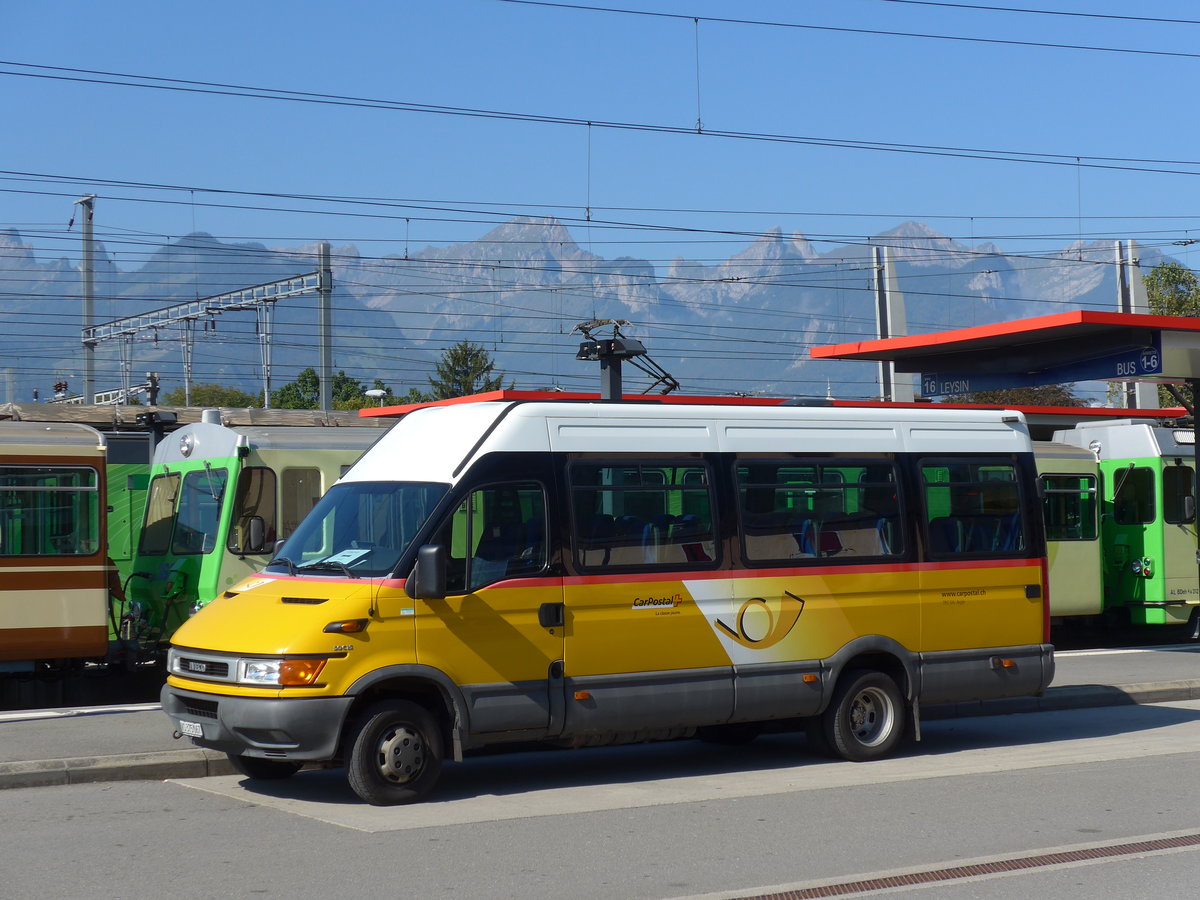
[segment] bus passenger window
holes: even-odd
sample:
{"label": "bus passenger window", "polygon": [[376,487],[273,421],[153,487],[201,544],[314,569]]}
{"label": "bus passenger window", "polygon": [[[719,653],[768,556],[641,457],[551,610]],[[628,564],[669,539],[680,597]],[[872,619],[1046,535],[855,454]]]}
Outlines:
{"label": "bus passenger window", "polygon": [[665,461],[630,463],[596,463],[578,461],[569,470],[574,521],[576,562],[582,569],[615,566],[661,566],[682,567],[711,565],[717,557],[708,469],[694,461],[679,464]]}
{"label": "bus passenger window", "polygon": [[838,459],[803,464],[797,457],[785,460],[742,459],[737,467],[743,547],[747,560],[753,562],[816,559],[857,560],[901,554],[905,551],[896,476],[893,463]]}
{"label": "bus passenger window", "polygon": [[1016,469],[1010,462],[996,460],[927,460],[920,467],[926,514],[926,549],[932,555],[953,554],[984,555],[1017,553],[1025,549],[1025,529]]}

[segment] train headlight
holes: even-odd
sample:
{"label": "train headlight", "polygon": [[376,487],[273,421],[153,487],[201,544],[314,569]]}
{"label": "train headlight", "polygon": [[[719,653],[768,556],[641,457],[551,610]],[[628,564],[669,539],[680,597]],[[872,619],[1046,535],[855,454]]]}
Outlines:
{"label": "train headlight", "polygon": [[327,660],[323,658],[304,658],[300,659],[255,659],[242,661],[238,681],[245,684],[267,686],[308,686],[315,683]]}

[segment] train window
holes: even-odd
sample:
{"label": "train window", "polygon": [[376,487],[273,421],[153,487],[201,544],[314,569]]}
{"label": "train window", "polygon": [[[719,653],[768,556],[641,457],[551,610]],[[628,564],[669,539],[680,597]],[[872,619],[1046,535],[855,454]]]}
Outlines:
{"label": "train window", "polygon": [[166,554],[169,548],[174,519],[175,505],[179,490],[180,475],[176,473],[155,476],[151,482],[147,501],[144,526],[140,537],[138,550],[138,554],[158,556]]}
{"label": "train window", "polygon": [[693,461],[679,464],[657,461],[653,463],[609,463],[575,462],[569,471],[575,531],[576,561],[582,569],[610,566],[632,566],[711,567],[717,557],[709,470]]}
{"label": "train window", "polygon": [[316,468],[286,468],[282,474],[282,530],[280,537],[285,538],[294,532],[300,521],[310,512],[322,495],[321,472]]}
{"label": "train window", "polygon": [[181,488],[175,527],[171,541],[171,552],[178,555],[195,555],[211,553],[216,547],[222,505],[228,474],[227,469],[217,469],[206,466],[203,470],[188,472],[184,477]]}
{"label": "train window", "polygon": [[950,554],[978,555],[1009,554],[1025,551],[1026,546],[1025,530],[1016,467],[1009,461],[955,459],[949,460],[927,460],[920,461],[920,470],[925,506],[925,533],[927,550],[932,557]]}
{"label": "train window", "polygon": [[52,556],[91,555],[99,550],[99,496],[96,470],[86,467],[64,466],[2,466],[0,470],[0,556]]}
{"label": "train window", "polygon": [[1115,523],[1123,525],[1151,523],[1156,519],[1155,482],[1153,470],[1147,467],[1129,466],[1113,473],[1113,514]]}
{"label": "train window", "polygon": [[1194,484],[1195,474],[1193,468],[1182,464],[1164,467],[1163,472],[1163,513],[1165,522],[1173,524],[1189,523],[1195,521],[1196,513],[1194,495]]}
{"label": "train window", "polygon": [[904,551],[896,473],[891,462],[836,460],[798,466],[795,458],[783,461],[756,459],[739,461],[736,472],[743,548],[747,561],[758,562],[803,559],[857,559],[900,555]]}
{"label": "train window", "polygon": [[[248,467],[239,474],[232,523],[227,539],[227,549],[234,553],[266,554],[271,552],[277,539],[276,478],[274,471],[266,467]],[[254,518],[262,522],[262,545],[256,548],[250,546],[250,523]]]}
{"label": "train window", "polygon": [[447,548],[448,567],[447,590],[452,594],[473,591],[506,578],[530,577],[542,571],[547,561],[544,494],[540,484],[527,483],[494,485],[476,490],[462,502],[433,541]]}
{"label": "train window", "polygon": [[1043,510],[1047,539],[1054,541],[1092,541],[1098,538],[1098,493],[1096,477],[1091,475],[1048,474],[1042,476]]}

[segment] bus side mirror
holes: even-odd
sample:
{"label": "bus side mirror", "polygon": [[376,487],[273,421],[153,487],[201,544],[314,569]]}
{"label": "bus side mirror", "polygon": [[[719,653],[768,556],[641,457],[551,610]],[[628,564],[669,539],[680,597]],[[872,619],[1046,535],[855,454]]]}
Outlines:
{"label": "bus side mirror", "polygon": [[244,530],[244,545],[241,552],[249,554],[261,554],[266,548],[265,523],[262,517],[252,516],[246,519]]}
{"label": "bus side mirror", "polygon": [[446,548],[440,545],[425,545],[418,548],[416,561],[412,570],[405,583],[405,591],[411,599],[440,600],[446,596],[447,568]]}

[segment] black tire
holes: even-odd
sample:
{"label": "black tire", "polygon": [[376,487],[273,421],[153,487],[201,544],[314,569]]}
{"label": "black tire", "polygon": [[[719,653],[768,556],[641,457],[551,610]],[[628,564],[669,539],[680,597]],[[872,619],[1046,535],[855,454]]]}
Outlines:
{"label": "black tire", "polygon": [[229,761],[235,770],[240,774],[250,779],[257,780],[282,780],[290,777],[302,768],[302,763],[294,761],[270,759],[228,754]]}
{"label": "black tire", "polygon": [[892,678],[881,672],[865,670],[851,670],[842,675],[829,706],[821,716],[823,734],[834,754],[849,761],[869,761],[885,757],[893,751],[904,735],[906,714],[901,693]]}
{"label": "black tire", "polygon": [[433,715],[423,707],[410,701],[388,700],[369,706],[361,716],[351,740],[347,766],[348,782],[357,795],[369,804],[379,806],[406,804],[423,800],[433,789],[440,774],[443,758],[442,733]]}
{"label": "black tire", "polygon": [[696,731],[696,737],[702,741],[719,745],[734,746],[746,745],[752,742],[762,733],[763,727],[759,722],[747,722],[698,727]]}

